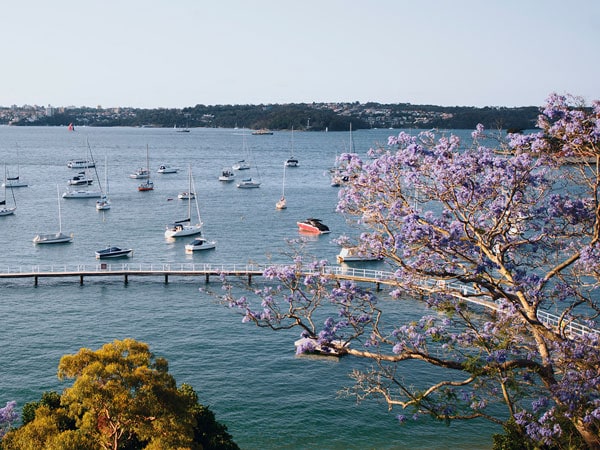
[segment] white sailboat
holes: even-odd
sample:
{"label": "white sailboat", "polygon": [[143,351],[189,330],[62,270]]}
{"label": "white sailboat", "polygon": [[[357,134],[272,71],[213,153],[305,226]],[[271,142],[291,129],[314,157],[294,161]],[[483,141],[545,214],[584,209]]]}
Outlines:
{"label": "white sailboat", "polygon": [[[201,220],[198,203],[197,196],[194,196],[197,218],[197,223],[192,224],[191,213],[191,208],[192,200],[188,200],[188,217],[183,220],[177,221],[166,226],[165,237],[170,238],[174,238],[201,234],[203,225]],[[192,173],[191,165],[190,164],[189,173],[189,188],[188,192],[195,192],[195,190]]]}
{"label": "white sailboat", "polygon": [[154,189],[154,185],[152,181],[150,179],[149,158],[149,153],[148,144],[146,147],[146,168],[145,170],[147,174],[146,179],[146,181],[142,183],[138,186],[138,191],[150,191]]}
{"label": "white sailboat", "polygon": [[87,166],[94,169],[95,177],[98,181],[98,189],[87,189],[83,188],[73,189],[69,187],[67,191],[63,193],[62,197],[66,199],[77,198],[100,198],[102,194],[100,182],[98,176],[96,165],[93,156],[91,148],[88,141],[87,146],[89,153],[90,160],[91,165]]}
{"label": "white sailboat", "polygon": [[105,156],[105,189],[100,198],[100,199],[96,201],[96,210],[107,210],[111,208],[111,203],[109,197],[108,171],[107,159]]}
{"label": "white sailboat", "polygon": [[34,244],[46,244],[67,243],[72,242],[73,238],[73,233],[68,234],[62,233],[61,203],[60,205],[60,194],[58,184],[57,187],[58,210],[59,226],[59,230],[57,233],[53,233],[37,234],[33,239]]}
{"label": "white sailboat", "polygon": [[282,191],[282,195],[280,199],[276,204],[276,209],[286,209],[287,207],[287,202],[285,196],[285,177],[286,173],[287,161],[283,166],[283,176]]}
{"label": "white sailboat", "polygon": [[294,130],[292,126],[291,135],[291,156],[286,160],[285,165],[289,167],[297,167],[299,163],[299,161],[294,155]]}
{"label": "white sailboat", "polygon": [[[242,159],[233,164],[232,167],[235,170],[246,170],[250,169],[250,164],[244,159]],[[248,157],[248,148],[247,144],[246,135],[243,131],[242,133],[242,147],[245,157]]]}
{"label": "white sailboat", "polygon": [[17,144],[17,175],[12,177],[8,176],[8,172],[9,171],[5,170],[5,175],[4,180],[3,187],[8,187],[12,188],[19,187],[26,187],[28,186],[27,182],[21,180],[20,175],[19,148]]}
{"label": "white sailboat", "polygon": [[[248,177],[241,180],[237,185],[238,188],[246,189],[259,188],[261,183],[261,182],[256,180],[251,177]],[[256,167],[252,157],[250,157],[250,152],[249,147],[245,146],[246,151],[249,159],[252,161],[252,165]],[[245,134],[244,136],[244,145],[245,143]],[[247,168],[251,167],[249,163]],[[258,176],[260,181],[259,174]],[[257,172],[258,175],[258,169]]]}
{"label": "white sailboat", "polygon": [[[7,186],[5,182],[4,187],[4,196],[3,200],[0,201],[0,216],[5,216],[14,214],[16,210],[16,201],[14,196],[14,192],[12,191],[12,187],[10,188],[13,200],[13,205],[12,207],[8,207],[6,203],[7,201]],[[7,170],[5,165],[5,167],[5,179],[6,177]]]}

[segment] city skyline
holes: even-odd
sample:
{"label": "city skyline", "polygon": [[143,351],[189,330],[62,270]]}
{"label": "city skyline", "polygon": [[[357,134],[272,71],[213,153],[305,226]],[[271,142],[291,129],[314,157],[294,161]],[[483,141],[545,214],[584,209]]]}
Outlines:
{"label": "city skyline", "polygon": [[0,24],[9,42],[4,53],[0,106],[30,105],[155,108],[182,108],[197,105],[277,104],[323,102],[362,102],[426,104],[448,106],[541,106],[551,92],[581,96],[588,102],[600,98],[600,89],[595,79],[600,63],[596,57],[600,44],[600,4],[583,0],[566,3],[556,0],[519,2],[515,0],[484,2],[474,0],[409,2],[394,0],[369,2],[339,0],[294,2],[227,0],[207,3],[190,0],[143,2],[139,0],[120,2],[113,0],[85,2],[32,0],[26,3],[13,2],[4,6]]}

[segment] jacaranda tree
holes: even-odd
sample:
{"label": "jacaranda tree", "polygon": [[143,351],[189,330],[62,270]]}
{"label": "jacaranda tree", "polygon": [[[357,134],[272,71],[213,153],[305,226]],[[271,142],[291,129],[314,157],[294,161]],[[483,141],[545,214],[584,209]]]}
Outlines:
{"label": "jacaranda tree", "polygon": [[[254,296],[237,298],[228,288],[225,300],[243,312],[245,320],[272,329],[300,327],[304,336],[311,338],[299,351],[307,351],[319,345],[372,361],[371,369],[352,372],[355,383],[345,391],[361,399],[368,397],[383,398],[390,408],[400,408],[399,421],[426,414],[445,421],[484,418],[501,425],[524,448],[579,446],[600,449],[600,343],[595,320],[599,311],[600,251],[600,102],[586,108],[576,97],[552,95],[540,115],[537,133],[502,136],[502,141],[491,140],[479,126],[467,144],[452,134],[435,135],[431,132],[391,136],[388,147],[373,149],[364,160],[355,154],[342,155],[348,181],[341,191],[337,210],[360,230],[358,244],[364,251],[381,253],[390,265],[395,285],[392,296],[421,294],[433,313],[409,324],[387,319],[374,294],[352,283],[334,280],[325,261],[306,262],[299,255],[291,266],[269,268],[264,274],[274,282],[254,291]],[[402,370],[402,363],[413,359],[437,367],[441,378],[427,387]],[[498,439],[497,447],[510,445]]]}

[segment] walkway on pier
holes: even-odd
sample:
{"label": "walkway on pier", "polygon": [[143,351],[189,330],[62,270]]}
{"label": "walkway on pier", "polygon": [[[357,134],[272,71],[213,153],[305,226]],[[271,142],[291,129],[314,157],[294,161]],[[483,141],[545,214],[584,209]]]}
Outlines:
{"label": "walkway on pier", "polygon": [[[0,279],[33,278],[37,287],[40,278],[63,278],[76,277],[82,285],[85,277],[122,277],[127,284],[130,277],[146,277],[155,276],[164,277],[164,282],[168,284],[170,276],[193,277],[204,277],[206,283],[213,277],[231,276],[244,277],[251,283],[253,277],[262,276],[265,269],[274,264],[240,264],[174,263],[157,264],[143,263],[100,263],[95,264],[18,266],[16,267],[0,266]],[[348,280],[375,284],[378,290],[383,285],[397,286],[398,282],[393,272],[341,266],[326,266],[320,273],[328,274],[339,280]],[[488,309],[500,310],[497,304],[471,287],[457,282],[429,281],[421,285],[422,293],[427,294],[438,292],[444,292],[465,301],[482,306]],[[561,326],[566,336],[581,336],[589,334],[600,335],[600,331],[574,322],[566,322],[557,315],[544,311],[538,310],[538,319],[547,326],[553,328]],[[314,269],[307,267],[302,271],[307,274],[317,273]]]}

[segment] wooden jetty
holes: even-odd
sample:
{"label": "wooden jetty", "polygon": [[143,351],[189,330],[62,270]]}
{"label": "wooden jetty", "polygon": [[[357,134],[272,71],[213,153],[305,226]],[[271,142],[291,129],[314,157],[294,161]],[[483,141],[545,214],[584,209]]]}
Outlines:
{"label": "wooden jetty", "polygon": [[[86,277],[122,277],[125,283],[129,282],[130,277],[163,277],[165,283],[169,283],[169,277],[197,277],[204,278],[205,283],[209,283],[211,277],[245,277],[250,284],[253,277],[262,277],[265,269],[275,264],[245,264],[173,263],[159,264],[122,262],[124,263],[109,263],[66,265],[43,265],[8,267],[0,265],[0,279],[11,279],[32,278],[36,287],[40,278],[77,278],[82,286]],[[393,272],[340,266],[327,266],[317,271],[313,268],[306,268],[301,271],[306,274],[326,274],[338,280],[349,280],[357,282],[373,283],[378,291],[381,285],[397,286],[400,284]],[[494,301],[469,286],[456,282],[437,281],[425,281],[421,283],[420,292],[425,295],[442,292],[464,301],[496,311],[500,309]],[[600,331],[574,322],[567,322],[561,317],[551,313],[539,310],[538,319],[550,328],[561,327],[566,336],[581,336],[589,334],[600,335]]]}

